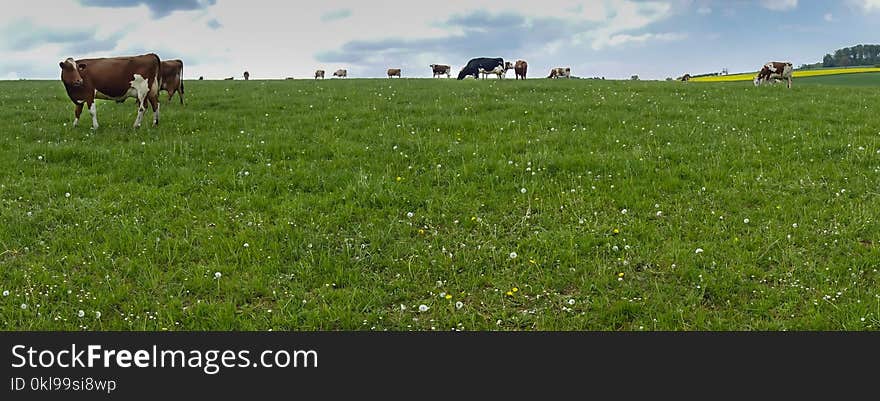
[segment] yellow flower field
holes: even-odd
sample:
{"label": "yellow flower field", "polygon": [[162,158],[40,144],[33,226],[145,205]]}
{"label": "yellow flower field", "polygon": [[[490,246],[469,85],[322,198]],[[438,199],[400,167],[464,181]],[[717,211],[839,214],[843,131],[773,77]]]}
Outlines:
{"label": "yellow flower field", "polygon": [[[863,73],[880,72],[880,68],[876,67],[859,67],[857,68],[838,68],[807,70],[802,70],[794,71],[793,78],[833,75],[844,74]],[[758,71],[754,72],[720,76],[709,76],[705,77],[691,78],[690,81],[697,82],[725,82],[748,81],[753,80]]]}

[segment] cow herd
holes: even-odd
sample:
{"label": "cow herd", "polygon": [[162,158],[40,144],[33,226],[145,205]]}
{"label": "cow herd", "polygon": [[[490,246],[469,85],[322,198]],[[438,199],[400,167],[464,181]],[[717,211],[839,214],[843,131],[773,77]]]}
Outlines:
{"label": "cow herd", "polygon": [[[137,99],[138,109],[134,127],[139,128],[148,105],[152,108],[154,126],[159,124],[160,106],[158,98],[159,91],[164,90],[168,93],[169,102],[177,93],[181,104],[184,104],[183,62],[179,59],[162,61],[155,53],[137,56],[83,59],[69,58],[59,63],[61,70],[61,80],[68,96],[75,105],[73,127],[78,125],[83,108],[87,108],[92,118],[92,128],[99,128],[95,99],[107,99],[121,103],[130,97]],[[459,72],[457,80],[469,78],[478,79],[494,75],[500,79],[505,78],[507,71],[514,69],[516,79],[526,79],[528,67],[526,60],[518,60],[514,63],[506,62],[501,58],[473,58]],[[791,89],[793,68],[791,62],[767,62],[753,79],[755,86],[770,82],[787,81],[787,86]],[[450,65],[430,64],[434,78],[451,76]],[[570,67],[551,68],[549,79],[572,78]],[[388,78],[402,77],[402,70],[398,68],[388,68],[387,73]],[[347,69],[339,69],[331,75],[340,78],[348,77]],[[324,79],[325,70],[316,70],[314,79]],[[687,81],[692,77],[686,73],[680,80]],[[249,80],[250,72],[244,71],[244,79]]]}
{"label": "cow herd", "polygon": [[[493,75],[500,79],[506,78],[507,72],[512,69],[515,73],[515,79],[526,79],[528,68],[528,63],[524,60],[518,60],[514,63],[506,62],[501,58],[473,58],[460,71],[458,77],[459,80],[470,78],[476,79],[483,78]],[[444,76],[451,79],[451,66],[442,64],[430,64],[429,67],[432,71],[432,77],[436,78]],[[571,78],[570,68],[552,68],[548,78]],[[389,68],[387,71],[387,78],[402,77],[402,68]],[[332,76],[342,78],[348,77],[347,70],[343,69],[338,69]],[[324,79],[325,71],[319,68],[314,75],[314,79]]]}

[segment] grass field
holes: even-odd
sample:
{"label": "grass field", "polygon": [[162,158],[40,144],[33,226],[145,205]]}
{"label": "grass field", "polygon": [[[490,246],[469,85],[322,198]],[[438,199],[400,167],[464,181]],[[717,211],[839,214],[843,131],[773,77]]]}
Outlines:
{"label": "grass field", "polygon": [[0,82],[0,292],[0,328],[8,330],[337,330],[688,330],[877,329],[880,324],[880,97],[878,89],[814,85],[768,86],[577,80],[480,81],[380,80],[186,82],[188,106],[163,101],[161,127],[131,130],[135,104],[98,103],[99,131],[71,127],[73,107],[59,82]]}

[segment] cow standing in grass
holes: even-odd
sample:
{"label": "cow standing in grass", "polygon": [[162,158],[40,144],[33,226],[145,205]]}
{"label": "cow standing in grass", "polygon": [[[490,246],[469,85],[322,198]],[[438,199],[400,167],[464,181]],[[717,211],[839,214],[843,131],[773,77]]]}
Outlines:
{"label": "cow standing in grass", "polygon": [[469,61],[465,67],[463,67],[459,74],[457,79],[461,80],[468,76],[472,76],[475,78],[479,78],[480,71],[481,69],[488,72],[493,71],[498,67],[505,68],[505,64],[503,58],[474,58]]}
{"label": "cow standing in grass", "polygon": [[562,68],[558,67],[551,69],[550,74],[547,78],[557,79],[562,78],[571,78],[571,71],[570,67]]}
{"label": "cow standing in grass", "polygon": [[396,77],[401,78],[402,76],[401,69],[399,68],[391,68],[387,70],[387,76],[390,78]]}
{"label": "cow standing in grass", "polygon": [[177,59],[175,60],[166,60],[161,62],[161,81],[160,90],[164,90],[168,92],[168,100],[170,101],[175,93],[179,93],[179,98],[182,105],[184,104],[184,93],[183,68],[183,64],[182,60]]}
{"label": "cow standing in grass", "polygon": [[528,66],[527,62],[524,60],[517,60],[514,65],[515,79],[521,79],[525,80],[527,72]]}
{"label": "cow standing in grass", "polygon": [[772,80],[786,80],[789,90],[792,86],[793,65],[789,62],[767,62],[762,68],[754,79],[754,85],[758,86],[764,83],[770,82]]}
{"label": "cow standing in grass", "polygon": [[339,69],[333,73],[333,76],[341,78],[346,78],[347,76],[347,70],[345,69]]}
{"label": "cow standing in grass", "polygon": [[316,80],[319,78],[324,80],[325,72],[324,70],[316,70],[315,74],[315,78]]}
{"label": "cow standing in grass", "polygon": [[431,64],[430,66],[432,69],[434,79],[435,78],[445,74],[448,78],[450,78],[450,74],[451,68],[449,65]]}
{"label": "cow standing in grass", "polygon": [[76,60],[69,58],[59,63],[61,70],[61,80],[69,97],[75,105],[75,119],[72,125],[77,126],[83,107],[87,106],[92,118],[92,129],[98,129],[97,113],[95,99],[104,99],[122,102],[129,97],[137,98],[138,112],[134,127],[140,127],[146,108],[147,101],[151,105],[153,113],[153,125],[157,127],[159,120],[159,107],[158,94],[160,86],[161,61],[155,53],[137,56],[85,59]]}

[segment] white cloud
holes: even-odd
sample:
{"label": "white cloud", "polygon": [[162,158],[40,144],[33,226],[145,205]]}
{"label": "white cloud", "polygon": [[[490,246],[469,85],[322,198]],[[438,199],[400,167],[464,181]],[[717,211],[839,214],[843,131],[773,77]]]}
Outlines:
{"label": "white cloud", "polygon": [[762,6],[768,9],[776,11],[784,11],[791,10],[798,7],[798,0],[761,0]]}
{"label": "white cloud", "polygon": [[712,8],[707,6],[701,6],[697,9],[697,13],[701,15],[707,15],[712,13]]}
{"label": "white cloud", "polygon": [[650,41],[676,41],[686,39],[688,35],[681,33],[645,33],[643,34],[634,35],[628,34],[617,34],[610,37],[601,44],[604,46],[617,46],[630,43],[642,43]]}
{"label": "white cloud", "polygon": [[869,12],[877,10],[880,11],[880,0],[860,0],[861,5],[864,10]]}
{"label": "white cloud", "polygon": [[826,13],[825,15],[824,13],[823,19],[827,22],[833,22],[835,21],[834,17],[832,13]]}
{"label": "white cloud", "polygon": [[[443,24],[451,18],[488,10],[492,16],[516,15],[525,17],[523,38],[528,36],[528,26],[555,23],[561,34],[533,46],[525,55],[566,54],[581,46],[596,50],[629,44],[681,39],[683,34],[646,32],[654,25],[675,15],[670,1],[620,0],[555,0],[551,8],[544,2],[529,0],[447,0],[442,7],[402,7],[398,0],[338,0],[331,6],[321,2],[283,2],[268,0],[198,2],[206,7],[158,14],[143,2],[125,1],[140,4],[131,8],[83,7],[78,0],[28,0],[0,15],[0,31],[23,20],[31,21],[35,31],[43,28],[64,33],[82,32],[84,28],[94,29],[92,38],[97,44],[90,53],[87,46],[72,46],[68,43],[37,42],[27,49],[5,49],[12,38],[0,34],[0,48],[4,48],[0,76],[11,77],[55,78],[59,61],[67,57],[83,58],[133,54],[152,51],[164,58],[182,58],[186,64],[185,73],[188,77],[220,78],[240,75],[246,68],[254,78],[309,77],[317,67],[329,70],[346,67],[354,74],[366,73],[371,66],[364,64],[320,63],[315,59],[318,54],[339,49],[351,41],[416,40],[438,40],[442,42],[433,53],[413,53],[399,63],[425,69],[408,76],[431,76],[426,64],[433,62],[459,63],[465,60],[445,60],[468,39],[455,39],[455,35],[463,33],[463,27]],[[376,64],[387,62],[382,54],[375,54],[370,61]],[[499,45],[516,50],[521,45],[510,40]],[[502,32],[506,27],[491,27]],[[71,54],[76,48],[83,53]]]}

